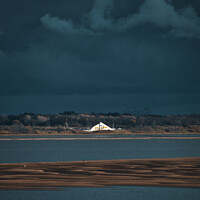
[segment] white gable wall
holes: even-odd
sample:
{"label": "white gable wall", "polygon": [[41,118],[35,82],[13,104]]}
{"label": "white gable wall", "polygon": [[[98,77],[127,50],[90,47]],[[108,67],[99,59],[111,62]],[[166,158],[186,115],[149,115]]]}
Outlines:
{"label": "white gable wall", "polygon": [[93,127],[91,127],[93,128],[89,130],[91,131],[95,131],[108,130],[113,130],[113,129],[101,122],[100,123],[96,125]]}

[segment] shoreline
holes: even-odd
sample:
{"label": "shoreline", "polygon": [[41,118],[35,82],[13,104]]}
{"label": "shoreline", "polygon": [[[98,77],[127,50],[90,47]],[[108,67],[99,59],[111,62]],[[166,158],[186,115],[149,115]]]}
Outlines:
{"label": "shoreline", "polygon": [[102,135],[106,135],[104,136],[111,135],[128,135],[133,136],[154,135],[187,135],[195,135],[200,136],[200,133],[194,132],[196,133],[187,132],[189,133],[179,133],[173,132],[169,133],[165,132],[156,133],[152,132],[146,133],[148,132],[140,133],[134,133],[128,132],[124,133],[112,132],[113,133],[107,132],[101,132],[95,133],[97,132],[91,133],[86,133],[88,132],[80,133],[50,133],[52,134],[44,133],[35,134],[31,133],[1,133],[0,131],[0,137],[3,136],[91,136],[98,135],[96,136]]}
{"label": "shoreline", "polygon": [[22,136],[34,136],[35,139],[38,136],[39,139],[42,136],[46,137],[47,136],[59,136],[57,137],[64,136],[62,137],[69,136],[76,136],[74,137],[81,136],[86,136],[84,137],[91,136],[95,136],[99,137],[108,136],[123,136],[130,137],[134,136],[153,137],[163,137],[161,136],[167,137],[165,136],[172,137],[176,137],[172,135],[177,135],[177,137],[178,137],[188,135],[190,135],[186,137],[200,137],[200,133],[179,133],[166,133],[168,132],[162,133],[163,132],[157,133],[152,132],[146,133],[133,133],[129,131],[121,132],[116,131],[110,132],[105,132],[107,131],[88,133],[89,132],[75,133],[50,133],[52,134],[44,133],[39,133],[35,134],[31,133],[1,133],[1,130],[0,132],[0,139],[2,138],[6,138],[6,136],[11,137],[17,136],[15,137]]}
{"label": "shoreline", "polygon": [[42,190],[48,189],[53,190],[65,187],[98,187],[121,186],[150,186],[173,187],[179,187],[200,188],[200,157],[192,157],[190,158],[145,159],[113,160],[81,161],[65,162],[52,162],[30,163],[22,163],[0,164],[0,190],[32,190],[40,188]]}
{"label": "shoreline", "polygon": [[1,130],[1,125],[0,127],[0,137],[3,136],[27,136],[25,135],[41,136],[80,136],[78,135],[82,136],[101,135],[128,135],[132,136],[133,135],[137,136],[144,135],[175,135],[173,134],[180,135],[195,135],[200,136],[200,132],[196,131],[195,132],[185,131],[180,132],[180,131],[165,132],[161,131],[145,131],[135,132],[132,130],[127,129],[122,130],[106,131],[101,131],[89,132],[82,130],[76,130],[74,129],[70,130],[66,130],[63,132],[52,131],[50,132],[43,130],[39,130],[34,133],[30,132],[29,133],[19,132],[14,132],[2,129]]}
{"label": "shoreline", "polygon": [[97,137],[91,138],[87,137],[83,138],[79,137],[73,138],[74,137],[69,138],[65,137],[61,138],[63,137],[56,138],[56,137],[51,138],[47,137],[46,138],[44,137],[24,138],[1,138],[0,136],[0,141],[36,141],[53,140],[64,140],[68,141],[81,140],[142,140],[159,139],[177,139],[179,140],[184,139],[191,140],[196,139],[200,139],[200,137],[192,136],[194,137],[172,137],[168,136],[162,137],[147,137],[143,136],[145,137]]}

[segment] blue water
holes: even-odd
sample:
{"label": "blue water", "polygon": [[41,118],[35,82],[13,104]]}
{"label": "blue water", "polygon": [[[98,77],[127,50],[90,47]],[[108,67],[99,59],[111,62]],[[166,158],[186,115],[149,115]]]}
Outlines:
{"label": "blue water", "polygon": [[63,191],[0,191],[0,200],[39,200],[43,199],[50,200],[200,200],[200,189],[186,188],[175,188],[153,187],[137,187],[122,187],[100,188],[67,188]]}
{"label": "blue water", "polygon": [[[64,161],[89,160],[122,159],[149,158],[189,157],[200,157],[200,139],[168,139],[150,139],[142,140],[144,139],[130,140],[68,140],[41,140],[37,141],[31,140],[26,141],[20,140],[12,140],[0,141],[0,163],[31,162],[41,162]],[[137,187],[120,187],[98,188],[65,188],[61,191],[0,191],[0,200],[25,200],[29,199],[32,200],[37,199],[52,200],[56,199],[79,200],[105,200],[109,199],[120,200],[169,200],[200,200],[200,189],[188,188],[147,187]]]}
{"label": "blue water", "polygon": [[92,160],[126,159],[147,158],[158,158],[181,157],[196,157],[200,156],[200,139],[186,140],[188,139],[154,139],[140,140],[75,140],[71,141],[63,140],[45,140],[36,141],[32,140],[28,141],[18,141],[14,140],[8,141],[0,141],[0,163],[30,162],[42,162],[65,161]]}

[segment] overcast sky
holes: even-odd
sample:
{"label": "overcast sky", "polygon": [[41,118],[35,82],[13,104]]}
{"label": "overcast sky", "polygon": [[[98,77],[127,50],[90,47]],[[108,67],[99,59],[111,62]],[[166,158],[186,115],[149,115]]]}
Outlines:
{"label": "overcast sky", "polygon": [[194,0],[63,0],[56,1],[52,0],[0,0],[0,114],[14,114],[27,112],[42,113],[54,113],[72,110],[79,112],[119,112],[123,109],[130,108],[150,108],[154,114],[167,114],[200,113],[200,1]]}

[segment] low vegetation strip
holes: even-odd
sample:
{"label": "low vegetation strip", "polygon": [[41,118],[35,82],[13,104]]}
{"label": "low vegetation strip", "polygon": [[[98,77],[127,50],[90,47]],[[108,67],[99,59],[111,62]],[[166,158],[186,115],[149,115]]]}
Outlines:
{"label": "low vegetation strip", "polygon": [[86,161],[67,162],[33,163],[0,164],[0,190],[19,190],[42,189],[55,189],[61,187],[95,187],[118,186],[156,186],[179,187],[191,187],[200,188],[200,157],[194,158],[181,158],[159,159],[143,159],[121,160]]}

